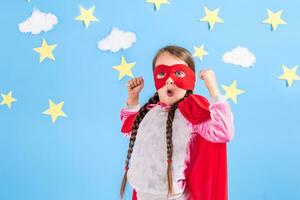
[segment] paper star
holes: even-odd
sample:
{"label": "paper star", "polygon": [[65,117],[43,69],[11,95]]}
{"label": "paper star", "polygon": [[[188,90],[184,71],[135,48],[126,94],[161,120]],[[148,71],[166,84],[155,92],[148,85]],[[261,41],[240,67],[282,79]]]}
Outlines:
{"label": "paper star", "polygon": [[291,87],[294,80],[300,80],[300,76],[297,75],[296,72],[298,68],[298,66],[294,66],[294,67],[290,69],[285,66],[286,65],[282,65],[282,67],[284,71],[284,72],[281,76],[277,77],[282,80],[286,80],[288,84],[288,87]]}
{"label": "paper star", "polygon": [[52,53],[52,52],[56,47],[57,45],[56,44],[52,45],[48,45],[45,39],[43,37],[42,42],[42,46],[38,48],[34,48],[34,51],[38,52],[40,54],[40,58],[39,62],[42,62],[45,58],[49,58],[50,59],[55,60],[55,58]]}
{"label": "paper star", "polygon": [[195,57],[199,57],[200,61],[202,61],[203,57],[203,56],[208,55],[208,52],[205,51],[204,46],[204,45],[199,46],[201,47],[195,47],[194,45],[193,49],[194,47],[194,52],[193,56]]}
{"label": "paper star", "polygon": [[1,95],[3,99],[1,103],[1,105],[6,105],[10,108],[8,109],[11,109],[11,103],[16,101],[16,99],[12,97],[12,91],[10,91],[7,95],[1,94]]}
{"label": "paper star", "polygon": [[199,20],[201,21],[210,23],[209,24],[209,28],[212,29],[213,29],[215,23],[224,23],[224,22],[218,15],[220,8],[218,8],[212,11],[210,10],[206,7],[204,7],[205,11],[205,16]]}
{"label": "paper star", "polygon": [[93,15],[94,9],[95,11],[95,6],[94,6],[88,10],[87,10],[84,8],[80,6],[80,13],[81,13],[80,15],[76,17],[76,21],[77,20],[83,21],[86,28],[88,27],[91,21],[100,21]]}
{"label": "paper star", "polygon": [[49,109],[43,112],[43,114],[50,115],[51,115],[52,119],[52,123],[56,123],[55,122],[57,118],[57,117],[61,116],[63,117],[67,117],[67,115],[61,110],[64,103],[63,101],[57,104],[53,103],[53,102],[50,98],[49,101]]}
{"label": "paper star", "polygon": [[147,0],[146,3],[151,3],[155,5],[156,10],[160,10],[159,9],[162,3],[163,4],[169,4],[171,3],[167,0]]}
{"label": "paper star", "polygon": [[236,80],[234,80],[230,86],[228,86],[222,85],[222,87],[225,91],[225,99],[231,98],[236,105],[237,102],[237,95],[239,95],[245,92],[246,91],[241,90],[236,88]]}
{"label": "paper star", "polygon": [[136,63],[126,63],[125,57],[123,55],[121,59],[121,64],[117,66],[113,66],[114,69],[120,72],[119,75],[119,80],[125,76],[126,75],[131,76],[129,77],[133,77],[133,75],[131,71],[131,67],[132,69],[135,64]]}
{"label": "paper star", "polygon": [[268,14],[268,18],[263,21],[263,23],[267,24],[271,24],[272,30],[277,30],[275,29],[279,26],[278,25],[284,24],[288,24],[282,19],[281,20],[282,10],[279,11],[275,13],[274,14],[271,10],[267,9]]}

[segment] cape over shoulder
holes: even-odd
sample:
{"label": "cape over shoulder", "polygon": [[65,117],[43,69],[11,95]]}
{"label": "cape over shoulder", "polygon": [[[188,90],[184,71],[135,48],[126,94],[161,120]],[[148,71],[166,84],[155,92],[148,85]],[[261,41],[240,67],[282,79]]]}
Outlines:
{"label": "cape over shoulder", "polygon": [[179,101],[178,108],[179,110],[186,119],[193,124],[198,124],[209,119],[210,119],[209,102],[205,97],[197,94],[191,94],[180,102]]}

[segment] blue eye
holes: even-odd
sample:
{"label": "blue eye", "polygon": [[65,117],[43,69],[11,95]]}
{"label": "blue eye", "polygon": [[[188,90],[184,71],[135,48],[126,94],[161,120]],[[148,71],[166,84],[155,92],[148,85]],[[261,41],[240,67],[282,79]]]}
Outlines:
{"label": "blue eye", "polygon": [[175,74],[177,77],[185,77],[185,73],[182,71],[176,71]]}
{"label": "blue eye", "polygon": [[161,72],[157,74],[157,78],[159,79],[164,77],[166,74],[165,72]]}

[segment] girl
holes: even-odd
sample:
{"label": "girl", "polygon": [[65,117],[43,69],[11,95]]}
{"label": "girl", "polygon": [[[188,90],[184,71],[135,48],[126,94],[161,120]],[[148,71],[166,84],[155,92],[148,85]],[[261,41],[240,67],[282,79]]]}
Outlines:
{"label": "girl", "polygon": [[204,81],[210,95],[210,102],[204,97],[193,93],[195,82],[195,66],[192,55],[184,48],[172,45],[160,49],[155,56],[152,63],[155,86],[157,91],[140,109],[139,102],[139,94],[145,84],[141,76],[128,81],[128,97],[126,103],[122,109],[120,117],[122,122],[121,132],[126,136],[130,137],[129,148],[125,165],[125,172],[122,182],[120,192],[121,199],[123,199],[127,179],[133,190],[132,200],[164,200],[168,199],[179,200],[227,200],[227,170],[226,143],[232,139],[234,134],[233,116],[229,104],[220,93],[214,72],[210,70],[201,70],[198,77]]}

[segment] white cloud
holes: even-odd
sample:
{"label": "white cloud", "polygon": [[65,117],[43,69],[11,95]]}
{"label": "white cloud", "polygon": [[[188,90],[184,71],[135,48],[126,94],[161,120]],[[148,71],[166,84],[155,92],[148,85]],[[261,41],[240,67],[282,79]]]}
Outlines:
{"label": "white cloud", "polygon": [[27,33],[29,32],[35,35],[39,34],[42,31],[46,32],[52,29],[55,24],[56,26],[57,22],[57,17],[53,14],[49,13],[45,13],[38,11],[40,10],[34,9],[31,16],[26,20],[22,22],[18,25],[19,27],[20,32]]}
{"label": "white cloud", "polygon": [[114,27],[111,32],[107,37],[103,39],[98,42],[98,48],[103,51],[105,51],[118,52],[122,47],[122,49],[126,49],[132,46],[132,45],[136,40],[136,36],[133,32],[129,32],[120,30],[119,29]]}
{"label": "white cloud", "polygon": [[246,68],[253,67],[256,60],[256,59],[255,55],[246,48],[244,47],[237,46],[236,48],[228,52],[225,52],[223,56],[223,62],[226,63],[237,65],[239,65]]}

